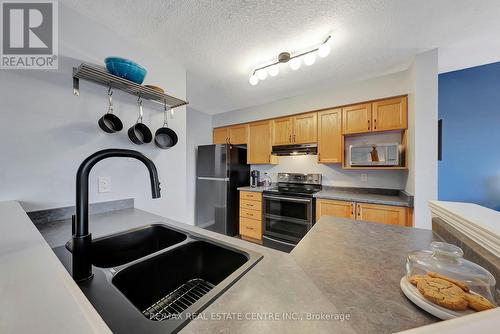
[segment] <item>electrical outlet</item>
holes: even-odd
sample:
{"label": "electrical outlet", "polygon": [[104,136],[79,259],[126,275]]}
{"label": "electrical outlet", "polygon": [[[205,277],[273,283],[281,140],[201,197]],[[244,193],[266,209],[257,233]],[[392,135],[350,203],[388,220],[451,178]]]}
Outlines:
{"label": "electrical outlet", "polygon": [[109,176],[99,176],[98,179],[98,191],[99,193],[103,193],[110,192],[111,190],[111,180]]}
{"label": "electrical outlet", "polygon": [[366,182],[368,181],[368,177],[367,174],[363,173],[362,175],[361,173],[361,180],[362,182]]}

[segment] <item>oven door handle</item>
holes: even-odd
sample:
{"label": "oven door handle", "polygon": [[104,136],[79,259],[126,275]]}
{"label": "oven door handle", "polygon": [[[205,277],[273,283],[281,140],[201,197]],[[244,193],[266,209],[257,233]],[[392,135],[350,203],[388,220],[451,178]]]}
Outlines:
{"label": "oven door handle", "polygon": [[269,237],[270,236],[263,235],[262,237],[265,239],[275,242],[291,246],[295,247],[298,244],[295,244],[287,242],[273,238]]}
{"label": "oven door handle", "polygon": [[313,200],[311,199],[305,199],[297,198],[283,197],[273,196],[263,195],[263,198],[268,199],[272,199],[285,201],[303,203],[309,203]]}

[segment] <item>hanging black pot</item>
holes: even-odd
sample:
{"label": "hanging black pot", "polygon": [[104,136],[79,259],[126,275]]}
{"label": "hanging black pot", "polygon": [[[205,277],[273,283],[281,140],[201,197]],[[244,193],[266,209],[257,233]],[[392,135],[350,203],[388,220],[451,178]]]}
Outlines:
{"label": "hanging black pot", "polygon": [[139,116],[137,120],[135,125],[134,125],[128,129],[128,136],[131,141],[135,144],[140,145],[152,142],[152,134],[150,130],[146,125],[142,123],[143,119],[142,99],[140,98],[138,99],[139,109]]}
{"label": "hanging black pot", "polygon": [[178,141],[178,137],[175,131],[168,127],[167,114],[167,109],[165,103],[164,110],[164,119],[163,126],[156,131],[154,139],[156,146],[162,149],[168,149],[175,146]]}
{"label": "hanging black pot", "polygon": [[113,133],[121,131],[123,128],[123,124],[119,117],[113,114],[113,110],[112,95],[113,93],[110,86],[108,93],[109,103],[108,108],[108,112],[104,115],[98,120],[98,124],[101,129],[107,133]]}

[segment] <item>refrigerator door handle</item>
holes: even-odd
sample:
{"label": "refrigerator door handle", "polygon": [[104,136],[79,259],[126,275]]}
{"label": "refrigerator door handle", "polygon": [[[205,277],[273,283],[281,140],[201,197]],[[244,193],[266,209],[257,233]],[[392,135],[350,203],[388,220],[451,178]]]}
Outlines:
{"label": "refrigerator door handle", "polygon": [[198,177],[196,178],[200,180],[204,180],[221,181],[227,181],[225,182],[229,181],[229,178],[228,177],[224,178],[205,177]]}

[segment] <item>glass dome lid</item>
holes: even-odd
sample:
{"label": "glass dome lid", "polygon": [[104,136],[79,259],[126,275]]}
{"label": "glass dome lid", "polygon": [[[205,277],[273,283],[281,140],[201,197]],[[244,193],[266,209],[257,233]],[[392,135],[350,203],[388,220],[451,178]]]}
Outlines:
{"label": "glass dome lid", "polygon": [[430,250],[421,250],[409,253],[406,262],[406,274],[408,278],[414,275],[424,275],[430,272],[436,272],[454,279],[462,281],[469,286],[470,290],[483,296],[494,303],[495,301],[495,292],[496,281],[493,275],[484,268],[477,264],[463,258],[464,253],[460,247],[450,244],[442,242],[432,242],[430,245]]}

